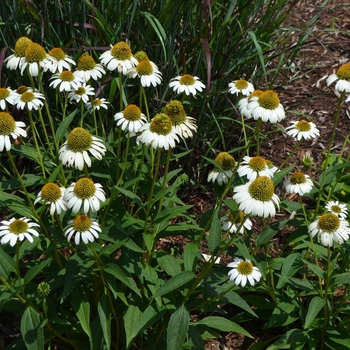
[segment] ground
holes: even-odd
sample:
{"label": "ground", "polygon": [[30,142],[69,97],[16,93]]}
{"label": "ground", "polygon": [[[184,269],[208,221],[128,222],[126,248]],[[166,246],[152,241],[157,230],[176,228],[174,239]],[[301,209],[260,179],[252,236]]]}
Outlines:
{"label": "ground", "polygon": [[[307,153],[313,157],[316,164],[320,165],[324,159],[324,154],[327,150],[334,123],[334,116],[336,111],[338,99],[333,86],[326,86],[326,77],[337,70],[341,65],[350,61],[350,20],[348,13],[350,6],[349,2],[338,0],[329,1],[323,10],[319,10],[323,1],[306,0],[300,1],[287,19],[286,26],[298,28],[292,38],[291,46],[298,41],[305,32],[310,21],[321,11],[319,18],[313,24],[311,33],[294,62],[294,69],[286,71],[276,80],[276,90],[279,94],[280,100],[287,112],[286,117],[279,125],[285,128],[289,125],[290,121],[296,121],[303,118],[314,122],[320,130],[320,137],[312,141],[303,142],[299,151],[291,157],[288,164],[300,166],[303,154]],[[253,340],[236,333],[224,334],[222,339],[208,340],[205,350],[248,350],[255,342],[270,339],[274,336],[273,330],[263,331],[259,321],[241,325],[256,338]],[[296,143],[284,135],[264,141],[262,155],[277,165],[281,163],[281,154],[288,154],[293,148]],[[332,151],[338,154],[343,146],[345,138],[350,130],[350,104],[343,105]],[[204,212],[207,200],[192,200],[199,205],[198,211]],[[350,153],[349,144],[344,150],[344,157],[348,157]],[[296,115],[293,111],[304,114],[304,117]]]}
{"label": "ground", "polygon": [[[276,81],[276,90],[287,113],[286,119],[281,122],[280,126],[287,127],[290,121],[300,119],[291,111],[297,111],[305,115],[308,120],[312,120],[320,130],[320,136],[316,140],[303,142],[299,152],[293,155],[289,162],[291,164],[300,165],[303,154],[308,152],[319,165],[322,161],[324,153],[327,149],[333,125],[338,98],[335,93],[333,86],[327,87],[325,78],[346,62],[350,61],[350,18],[348,14],[350,3],[340,0],[331,0],[321,12],[320,17],[312,24],[311,33],[294,62],[294,68],[283,72]],[[274,335],[272,331],[262,331],[263,324],[258,320],[256,322],[243,325],[256,339],[250,339],[236,333],[224,334],[222,338],[208,341],[205,350],[248,350],[256,341],[269,339]],[[286,23],[287,26],[297,28],[291,40],[291,46],[296,43],[308,28],[309,23],[319,12],[323,1],[317,0],[302,0],[293,10]],[[287,154],[293,149],[295,142],[279,133],[281,136],[264,141],[263,156],[276,164],[281,164],[281,154]],[[9,341],[11,333],[15,337],[18,333],[20,320],[17,315],[6,313],[0,310],[0,350],[4,348],[4,338]],[[343,145],[344,139],[350,128],[350,111],[344,106],[341,111],[339,126],[336,133],[333,151],[338,153]],[[213,195],[202,189],[202,193],[190,193],[186,203],[194,205],[194,212],[202,213],[209,208],[214,200]],[[164,240],[162,249],[166,249],[166,244],[179,244],[171,240]],[[350,152],[348,145],[343,156],[348,156]],[[234,314],[235,310],[227,309],[228,314]]]}

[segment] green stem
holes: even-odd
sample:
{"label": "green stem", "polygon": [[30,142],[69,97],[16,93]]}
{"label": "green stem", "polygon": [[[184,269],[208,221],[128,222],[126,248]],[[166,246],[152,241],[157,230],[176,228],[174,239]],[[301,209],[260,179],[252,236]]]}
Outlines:
{"label": "green stem", "polygon": [[40,164],[42,171],[42,175],[45,177],[46,172],[45,169],[43,162],[42,156],[40,150],[39,144],[37,136],[38,133],[33,120],[32,115],[32,111],[28,109],[27,110],[30,123],[33,133],[32,132],[33,136],[35,145],[38,155],[38,161],[36,161]]}
{"label": "green stem", "polygon": [[147,232],[148,218],[149,217],[152,206],[153,200],[152,202],[154,190],[156,181],[158,177],[160,162],[162,150],[161,148],[158,148],[157,155],[156,165],[154,169],[153,177],[151,187],[148,198],[148,202],[146,210],[145,221],[144,226],[144,230],[145,234]]}
{"label": "green stem", "polygon": [[319,190],[318,195],[315,211],[314,218],[316,218],[318,211],[320,203],[324,185],[325,185],[326,175],[329,166],[328,161],[332,147],[338,122],[342,103],[344,99],[345,93],[346,92],[342,92],[340,97],[338,101],[335,117],[331,137],[328,144],[328,149],[326,155],[326,161],[325,168],[322,174],[322,177]]}
{"label": "green stem", "polygon": [[287,157],[278,168],[278,170],[281,170],[284,166],[289,161],[292,156],[296,151],[297,150],[298,150],[302,141],[302,139],[298,141],[292,150]]}
{"label": "green stem", "polygon": [[[170,158],[172,150],[170,147],[167,152],[166,160],[165,165],[164,173],[163,178],[163,184],[162,186],[163,190],[166,186],[167,182],[167,176],[169,169],[170,162]],[[159,201],[158,206],[157,215],[160,211],[164,200],[164,197],[161,197]]]}

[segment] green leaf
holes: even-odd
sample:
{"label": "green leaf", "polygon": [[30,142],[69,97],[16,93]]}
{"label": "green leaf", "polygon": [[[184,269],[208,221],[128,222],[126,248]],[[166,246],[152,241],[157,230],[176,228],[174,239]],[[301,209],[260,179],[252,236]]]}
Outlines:
{"label": "green leaf", "polygon": [[105,289],[103,294],[102,294],[97,306],[98,312],[99,317],[104,339],[107,349],[111,349],[111,307],[107,294],[107,290]]}
{"label": "green leaf", "polygon": [[[84,266],[84,264],[81,258],[76,254],[74,254],[68,261],[66,265],[65,274],[65,281],[64,288],[61,299],[61,302],[63,302],[69,294],[70,294],[77,282],[82,280],[87,277],[86,273],[86,269],[90,266]],[[90,265],[91,265],[95,262],[91,261],[90,261]]]}
{"label": "green leaf", "polygon": [[289,220],[288,219],[286,220],[278,221],[271,224],[262,231],[258,236],[256,241],[256,245],[259,247],[264,245],[270,242],[273,236],[279,232],[286,224]]}
{"label": "green leaf", "polygon": [[196,268],[198,259],[198,251],[199,253],[198,243],[187,243],[184,248],[184,264],[185,270],[193,271],[194,272]]}
{"label": "green leaf", "polygon": [[28,306],[24,312],[22,316],[20,330],[21,328],[21,332],[25,345],[26,345],[26,349],[31,350],[44,350],[44,335],[43,330],[40,319],[40,314],[35,311],[32,307]]}
{"label": "green leaf", "polygon": [[3,279],[7,281],[9,278],[11,272],[16,273],[16,265],[14,260],[6,253],[5,252],[1,246],[0,248],[0,275]]}
{"label": "green leaf", "polygon": [[129,305],[126,312],[125,313],[123,318],[126,337],[126,341],[127,347],[128,349],[131,344],[131,343],[136,335],[135,332],[136,326],[138,323],[142,314],[142,312],[137,305]]}
{"label": "green leaf", "polygon": [[189,320],[190,316],[188,311],[183,304],[171,315],[168,325],[167,336],[167,350],[181,350],[186,336],[188,331],[189,324]]}
{"label": "green leaf", "polygon": [[48,258],[44,260],[43,260],[39,263],[36,265],[35,265],[29,269],[24,278],[24,283],[26,284],[32,280],[34,278],[41,272],[42,272],[44,268],[52,262],[52,258]]}
{"label": "green leaf", "polygon": [[180,287],[185,284],[194,279],[195,275],[192,271],[185,270],[170,279],[157,290],[153,296],[153,298],[164,295]]}
{"label": "green leaf", "polygon": [[141,12],[146,18],[148,20],[155,31],[160,42],[162,46],[163,50],[164,58],[166,62],[167,60],[167,51],[165,47],[164,41],[166,40],[167,36],[164,30],[164,29],[159,21],[155,16],[148,12]]}
{"label": "green leaf", "polygon": [[220,246],[221,241],[222,233],[220,218],[220,214],[221,206],[217,207],[214,213],[213,218],[210,229],[208,240],[208,247],[211,253],[215,255]]}
{"label": "green leaf", "polygon": [[[337,274],[331,277],[331,282],[329,283],[333,286],[334,285],[342,285],[350,283],[350,272],[344,272],[346,273],[338,274]],[[1,261],[0,263],[1,265]]]}
{"label": "green leaf", "polygon": [[135,282],[134,279],[129,276],[126,275],[118,265],[111,263],[106,265],[105,265],[103,270],[104,272],[114,276],[116,278],[123,283],[137,294],[137,295],[141,296],[140,291]]}
{"label": "green leaf", "polygon": [[316,276],[322,279],[324,279],[325,275],[325,270],[317,265],[310,262],[304,259],[301,260],[308,266],[311,271],[315,273]]}
{"label": "green leaf", "polygon": [[188,331],[188,337],[189,349],[191,350],[204,349],[205,347],[203,339],[201,335],[196,329],[195,327],[190,325]]}
{"label": "green leaf", "polygon": [[167,312],[168,311],[164,308],[160,308],[155,304],[150,304],[142,314],[141,317],[137,318],[137,322],[135,326],[131,330],[131,334],[129,338],[129,341],[127,341],[127,346],[130,346],[132,341],[137,335],[141,334],[144,330],[149,328]]}
{"label": "green leaf", "polygon": [[129,198],[137,204],[140,205],[142,205],[142,201],[139,196],[138,196],[133,192],[125,189],[121,187],[116,187],[116,191],[117,190],[128,198]]}
{"label": "green leaf", "polygon": [[305,319],[304,328],[305,329],[309,328],[309,327],[317,316],[320,311],[324,306],[326,302],[325,300],[318,296],[315,296],[310,302],[306,317]]}
{"label": "green leaf", "polygon": [[231,291],[227,292],[228,288],[228,287],[221,286],[215,285],[217,286],[207,286],[206,289],[209,295],[213,297],[217,297],[221,294],[220,301],[221,301],[235,305],[239,307],[256,317],[258,317],[256,314],[249,305],[240,295],[233,291]]}
{"label": "green leaf", "polygon": [[293,329],[288,331],[277,340],[271,345],[266,349],[269,350],[273,350],[290,349],[292,344],[294,344],[299,341],[303,338],[305,337],[305,332],[299,329]]}
{"label": "green leaf", "polygon": [[173,277],[180,273],[181,271],[180,261],[167,253],[165,255],[158,257],[157,256],[157,261],[161,268],[169,275]]}
{"label": "green leaf", "polygon": [[75,312],[78,318],[80,324],[84,332],[90,337],[91,333],[90,326],[90,304],[86,294],[83,288],[77,288],[72,291],[71,296],[71,300],[74,312]]}
{"label": "green leaf", "polygon": [[276,327],[281,327],[286,326],[294,322],[298,319],[298,315],[295,312],[295,305],[286,303],[287,302],[282,302],[277,306],[276,306],[272,313],[272,314],[267,324],[264,328],[264,329]]}
{"label": "green leaf", "polygon": [[58,129],[57,127],[56,136],[57,142],[61,142],[63,138],[63,137],[72,121],[78,110],[79,109],[75,109],[70,115],[66,116],[66,118],[60,123]]}
{"label": "green leaf", "polygon": [[168,208],[161,211],[155,218],[153,222],[154,224],[158,224],[164,221],[168,221],[174,217],[182,215],[187,212],[187,210],[193,207],[192,205],[182,205],[184,206]]}
{"label": "green leaf", "polygon": [[[282,276],[287,277],[291,277],[300,269],[300,265],[299,264],[295,264],[295,261],[299,258],[300,254],[298,253],[292,253],[287,256],[284,260],[281,271]],[[284,286],[287,281],[286,279],[280,278],[278,281],[276,288],[281,288]]]}
{"label": "green leaf", "polygon": [[237,324],[223,317],[217,316],[208,316],[194,323],[191,324],[195,326],[202,324],[215,329],[226,332],[235,332],[240,333],[248,337],[253,338],[246,330]]}

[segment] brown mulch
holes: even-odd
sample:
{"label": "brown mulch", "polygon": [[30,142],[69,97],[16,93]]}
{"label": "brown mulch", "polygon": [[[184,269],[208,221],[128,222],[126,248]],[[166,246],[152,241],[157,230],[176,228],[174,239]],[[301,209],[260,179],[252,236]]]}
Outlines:
{"label": "brown mulch", "polygon": [[[334,123],[334,117],[337,107],[338,97],[334,90],[334,85],[327,87],[326,82],[326,77],[335,72],[341,65],[350,61],[350,18],[348,14],[350,7],[350,3],[340,0],[334,0],[329,2],[323,10],[320,17],[313,25],[311,34],[295,60],[293,69],[284,70],[276,82],[276,90],[279,94],[280,100],[286,111],[286,119],[279,124],[283,128],[289,126],[291,121],[303,119],[314,122],[320,130],[320,136],[316,139],[302,142],[299,151],[292,156],[287,165],[296,165],[296,170],[301,169],[302,161],[302,156],[306,153],[313,157],[316,165],[320,166],[327,150]],[[264,321],[256,320],[257,321],[240,324],[256,339],[250,339],[240,334],[234,333],[222,333],[222,339],[208,339],[205,350],[247,350],[258,341],[268,340],[278,335],[274,329],[263,330]],[[286,23],[287,26],[297,28],[292,39],[291,45],[297,42],[307,29],[309,21],[317,14],[323,1],[306,0],[300,2],[293,10]],[[264,140],[262,146],[261,155],[279,166],[295,145],[295,141],[279,132]],[[350,129],[350,104],[343,104],[333,146],[331,151],[338,154],[342,148],[346,136]],[[206,210],[205,206],[208,196],[198,200],[198,213]],[[348,144],[343,155],[345,157],[349,156],[350,148]],[[270,131],[275,127],[270,125],[265,131]],[[233,317],[235,313],[228,313],[227,318]],[[294,112],[304,114],[299,115]]]}

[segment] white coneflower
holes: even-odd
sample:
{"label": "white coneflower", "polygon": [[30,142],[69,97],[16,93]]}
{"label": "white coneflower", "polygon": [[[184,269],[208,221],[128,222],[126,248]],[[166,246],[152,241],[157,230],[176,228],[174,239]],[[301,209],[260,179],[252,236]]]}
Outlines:
{"label": "white coneflower", "polygon": [[255,90],[247,97],[241,98],[238,103],[238,108],[241,114],[247,118],[251,117],[250,116],[250,113],[247,107],[252,98],[252,97],[256,97],[260,96],[263,92],[262,90]]}
{"label": "white coneflower", "polygon": [[67,207],[75,213],[79,212],[80,210],[85,214],[89,212],[89,211],[96,212],[100,209],[100,202],[105,202],[106,200],[105,193],[101,184],[95,183],[89,178],[81,178],[75,183],[73,183],[67,188],[63,198],[66,203],[67,203]]}
{"label": "white coneflower", "polygon": [[123,73],[125,75],[138,64],[138,60],[133,57],[130,46],[125,42],[118,42],[109,50],[103,53],[100,57],[100,62],[105,65],[107,69],[111,71],[118,70],[119,73]]}
{"label": "white coneflower", "polygon": [[22,93],[18,94],[14,102],[16,106],[17,109],[22,109],[26,108],[30,110],[38,110],[38,109],[45,104],[42,100],[46,100],[43,94],[38,92],[34,92],[30,89],[25,90],[24,88]]}
{"label": "white coneflower", "polygon": [[22,64],[25,59],[25,54],[26,50],[28,47],[32,42],[32,40],[26,37],[20,37],[16,42],[14,50],[14,54],[11,55],[5,59],[4,63],[6,63],[6,67],[12,70],[14,70],[21,67]]}
{"label": "white coneflower", "polygon": [[169,116],[176,131],[182,138],[187,138],[193,136],[193,131],[197,131],[197,126],[194,118],[187,116],[186,115],[183,105],[180,101],[176,100],[172,100],[164,106],[164,113]]}
{"label": "white coneflower", "polygon": [[247,96],[248,96],[254,91],[254,87],[253,84],[243,79],[241,79],[232,82],[228,84],[229,90],[230,93],[233,94],[239,95],[240,94]]}
{"label": "white coneflower", "polygon": [[252,226],[252,222],[249,218],[245,217],[244,212],[240,210],[236,216],[231,210],[228,214],[224,215],[220,218],[221,226],[222,230],[226,232],[227,231],[228,231],[232,234],[238,231],[238,233],[242,234],[244,233],[244,229],[251,230]]}
{"label": "white coneflower", "polygon": [[32,42],[28,46],[25,52],[24,60],[22,60],[20,65],[21,72],[22,76],[28,66],[28,71],[30,76],[35,77],[39,75],[40,69],[47,70],[55,59],[49,56],[45,50],[41,45]]}
{"label": "white coneflower", "polygon": [[52,80],[49,85],[53,87],[54,88],[59,87],[59,91],[64,91],[68,92],[72,90],[76,90],[79,88],[79,84],[82,82],[81,78],[80,78],[75,75],[70,71],[66,70],[59,73],[54,74],[50,79]]}
{"label": "white coneflower", "polygon": [[274,186],[273,182],[270,177],[264,176],[259,176],[254,180],[243,185],[237,186],[232,190],[235,192],[233,198],[239,205],[239,209],[245,212],[248,216],[249,214],[256,215],[260,217],[274,217],[276,213],[276,209],[275,206],[279,207],[279,200],[278,196],[274,192]]}
{"label": "white coneflower", "polygon": [[216,156],[215,161],[221,168],[222,169],[215,167],[208,175],[207,181],[210,182],[217,182],[220,186],[224,184],[227,184],[229,180],[232,176],[235,165],[235,161],[233,157],[229,153],[225,152],[221,152]]}
{"label": "white coneflower", "polygon": [[135,78],[137,75],[140,79],[142,87],[148,87],[152,85],[155,87],[162,82],[162,75],[157,66],[151,61],[147,60],[143,60],[137,64],[135,68],[131,69],[127,74],[132,77]]}
{"label": "white coneflower", "polygon": [[164,148],[166,151],[170,148],[174,148],[179,139],[174,126],[172,124],[170,117],[163,113],[159,113],[152,119],[150,123],[146,123],[137,131],[141,134],[137,137],[137,141],[151,146],[156,149],[157,148]]}
{"label": "white coneflower", "polygon": [[250,98],[247,107],[249,114],[246,118],[252,118],[256,120],[260,119],[265,122],[268,121],[274,123],[281,121],[285,118],[285,112],[283,107],[280,102],[279,98],[276,92],[272,90],[267,90],[262,93],[258,96],[254,96]]}
{"label": "white coneflower", "polygon": [[259,156],[249,157],[251,156],[245,156],[242,161],[237,170],[237,172],[241,177],[246,176],[249,181],[253,181],[256,177],[261,176],[267,176],[271,178],[273,177],[274,173],[273,169],[268,166],[264,158],[263,158]]}
{"label": "white coneflower", "polygon": [[328,212],[331,212],[335,214],[341,218],[345,219],[346,218],[348,214],[348,210],[346,204],[339,203],[338,201],[328,201],[325,207]]}
{"label": "white coneflower", "polygon": [[130,104],[121,112],[115,114],[114,117],[115,121],[117,122],[117,126],[120,126],[122,130],[127,130],[132,133],[137,133],[141,127],[141,126],[147,122],[147,118],[146,117],[141,111],[139,107],[133,104]]}
{"label": "white coneflower", "polygon": [[89,168],[91,165],[91,161],[90,157],[88,153],[90,153],[99,160],[101,160],[106,152],[106,148],[102,141],[96,137],[91,135],[88,131],[81,127],[77,127],[71,131],[67,139],[61,147],[59,151],[59,158],[65,166],[71,167],[75,166],[76,169],[82,170],[85,163]]}
{"label": "white coneflower", "polygon": [[6,110],[7,108],[7,104],[9,104],[14,105],[15,103],[16,97],[17,99],[18,94],[17,92],[8,87],[7,88],[3,87],[4,88],[0,88],[0,109],[2,110]]}
{"label": "white coneflower", "polygon": [[186,96],[191,94],[194,96],[196,95],[197,91],[202,92],[204,88],[205,90],[205,85],[201,82],[197,76],[193,76],[189,74],[184,74],[184,75],[173,78],[169,84],[169,87],[172,88],[175,93],[179,94],[185,92]]}
{"label": "white coneflower", "polygon": [[350,63],[346,63],[339,68],[335,74],[331,74],[327,79],[326,82],[328,86],[334,82],[337,81],[335,88],[337,91],[342,92],[350,93]]}
{"label": "white coneflower", "polygon": [[237,285],[241,285],[243,287],[247,286],[246,285],[248,281],[251,286],[254,286],[256,282],[259,282],[262,276],[262,275],[258,268],[253,266],[253,265],[249,259],[243,260],[239,258],[234,258],[234,262],[230,263],[226,266],[232,268],[228,273],[229,278]]}
{"label": "white coneflower", "polygon": [[64,234],[69,242],[73,236],[74,238],[75,245],[79,245],[81,241],[86,244],[92,242],[96,239],[98,239],[99,235],[102,231],[97,221],[93,219],[84,214],[82,214],[77,216],[74,220],[70,220],[67,226],[64,230]]}
{"label": "white coneflower", "polygon": [[22,136],[25,137],[27,136],[27,132],[22,128],[26,127],[24,122],[16,122],[12,116],[12,115],[6,112],[0,112],[0,152],[4,151],[10,151],[11,147],[10,136],[16,140],[17,138]]}
{"label": "white coneflower", "polygon": [[58,215],[59,214],[63,211],[67,211],[67,206],[63,198],[65,192],[65,188],[59,186],[55,183],[50,182],[44,185],[41,190],[38,194],[36,199],[33,204],[35,204],[41,200],[50,205],[50,215],[53,215],[56,211]]}
{"label": "white coneflower", "polygon": [[89,100],[89,96],[93,96],[95,93],[94,88],[89,85],[86,85],[86,83],[79,83],[79,84],[78,88],[74,90],[69,92],[68,95],[69,100],[71,101],[73,100],[77,102],[84,101],[82,102],[87,103]]}
{"label": "white coneflower", "polygon": [[60,48],[54,48],[50,50],[48,54],[56,60],[54,60],[50,63],[52,64],[48,66],[48,70],[53,73],[57,73],[56,72],[60,73],[64,70],[71,70],[71,65],[75,66],[76,65],[75,61]]}
{"label": "white coneflower", "polygon": [[313,183],[309,176],[301,172],[295,172],[290,178],[287,182],[285,188],[286,188],[286,192],[287,194],[292,193],[298,194],[298,195],[302,196],[308,193],[312,190],[313,186]]}
{"label": "white coneflower", "polygon": [[106,73],[104,69],[101,64],[96,63],[92,56],[86,53],[85,53],[78,59],[77,68],[74,72],[74,75],[84,82],[88,82],[90,79],[96,80],[101,79],[102,75]]}
{"label": "white coneflower", "polygon": [[88,102],[87,101],[86,106],[89,111],[95,110],[99,110],[101,108],[108,109],[108,106],[109,102],[104,98],[97,98],[91,101],[92,102]]}
{"label": "white coneflower", "polygon": [[336,214],[332,212],[327,213],[322,215],[309,225],[308,228],[310,234],[312,238],[316,235],[318,235],[318,241],[323,245],[329,247],[333,245],[333,241],[341,244],[349,239],[350,231],[349,225],[348,221],[340,217]]}
{"label": "white coneflower", "polygon": [[319,131],[314,123],[303,120],[299,120],[301,121],[292,121],[291,123],[292,125],[286,128],[287,134],[290,136],[294,137],[298,141],[302,139],[302,138],[307,139],[311,139],[316,137],[320,135]]}
{"label": "white coneflower", "polygon": [[39,237],[39,234],[34,227],[39,227],[39,224],[33,222],[29,219],[23,217],[19,219],[12,218],[9,220],[5,220],[1,221],[0,226],[0,230],[1,244],[10,243],[11,247],[15,245],[17,241],[22,241],[27,238],[29,242],[33,243],[33,236]]}

